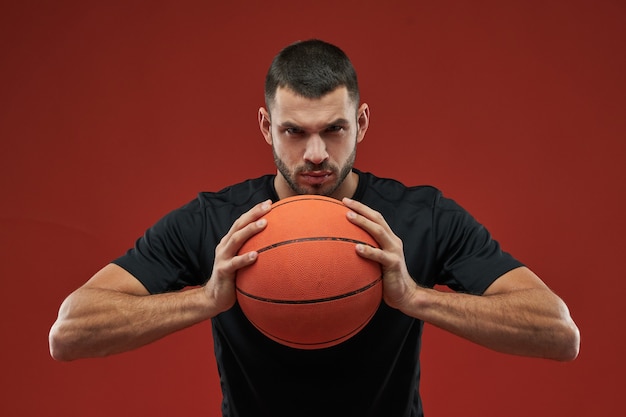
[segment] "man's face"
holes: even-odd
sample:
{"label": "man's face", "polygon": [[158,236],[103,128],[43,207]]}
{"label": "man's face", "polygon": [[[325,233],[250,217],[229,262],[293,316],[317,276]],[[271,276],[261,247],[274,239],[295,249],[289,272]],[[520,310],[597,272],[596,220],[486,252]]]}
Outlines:
{"label": "man's face", "polygon": [[272,146],[278,173],[276,184],[280,198],[298,194],[317,194],[340,198],[345,195],[351,195],[356,187],[353,177],[344,182],[351,172],[356,154],[356,145],[363,139],[369,119],[369,110],[365,103],[357,110],[357,104],[352,101],[345,87],[341,87],[318,99],[309,99],[298,95],[289,89],[279,88],[271,107],[271,114],[264,109],[259,111],[259,122],[267,143]]}

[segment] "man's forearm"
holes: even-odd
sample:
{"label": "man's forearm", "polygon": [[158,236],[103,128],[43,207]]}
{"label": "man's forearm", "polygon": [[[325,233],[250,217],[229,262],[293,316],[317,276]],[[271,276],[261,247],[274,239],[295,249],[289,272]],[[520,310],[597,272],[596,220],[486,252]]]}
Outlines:
{"label": "man's forearm", "polygon": [[415,299],[413,312],[406,312],[445,330],[491,349],[505,353],[546,358],[566,361],[574,359],[578,355],[579,336],[577,327],[571,319],[567,307],[556,295],[546,288],[530,288],[505,293],[482,296],[444,292],[428,289],[420,289]]}
{"label": "man's forearm", "polygon": [[133,295],[107,289],[84,287],[77,290],[64,301],[60,309],[58,318],[50,332],[50,350],[53,357],[58,360],[71,360],[88,357],[99,357],[131,350],[159,339],[167,335],[207,319],[212,315],[202,288],[179,292],[154,295]]}

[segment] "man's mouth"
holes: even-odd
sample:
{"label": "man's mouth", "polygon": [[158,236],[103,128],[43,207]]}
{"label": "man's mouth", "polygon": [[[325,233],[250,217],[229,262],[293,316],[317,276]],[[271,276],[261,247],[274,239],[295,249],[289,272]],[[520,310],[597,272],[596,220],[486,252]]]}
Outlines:
{"label": "man's mouth", "polygon": [[300,174],[301,178],[307,183],[311,185],[318,185],[322,184],[328,180],[328,178],[332,176],[332,171],[307,171]]}

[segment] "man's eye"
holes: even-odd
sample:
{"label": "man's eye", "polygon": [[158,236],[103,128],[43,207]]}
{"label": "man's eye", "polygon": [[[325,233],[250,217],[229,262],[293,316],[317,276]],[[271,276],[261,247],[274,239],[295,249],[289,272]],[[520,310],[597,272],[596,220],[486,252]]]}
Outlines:
{"label": "man's eye", "polygon": [[339,125],[332,125],[334,126],[329,126],[327,129],[327,131],[332,133],[337,132],[341,132],[343,129],[343,127]]}
{"label": "man's eye", "polygon": [[298,128],[290,127],[292,128],[287,128],[285,129],[285,133],[289,135],[298,135],[302,133],[302,130]]}

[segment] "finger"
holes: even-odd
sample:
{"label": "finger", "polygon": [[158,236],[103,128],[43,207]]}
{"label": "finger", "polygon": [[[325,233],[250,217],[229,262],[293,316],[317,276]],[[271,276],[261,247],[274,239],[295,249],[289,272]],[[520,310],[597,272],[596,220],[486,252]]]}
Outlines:
{"label": "finger", "polygon": [[378,243],[382,247],[391,243],[392,236],[395,236],[393,232],[382,215],[378,212],[358,202],[350,203],[349,209],[350,208],[355,210],[347,212],[347,217],[350,222],[360,227],[369,233]]}
{"label": "finger", "polygon": [[256,205],[251,209],[239,217],[233,224],[230,229],[228,234],[232,234],[242,228],[258,219],[269,212],[271,209],[271,200],[267,200]]}
{"label": "finger", "polygon": [[364,244],[357,244],[355,247],[357,254],[362,257],[376,262],[382,265],[382,266],[386,266],[386,258],[385,253],[383,250]]}
{"label": "finger", "polygon": [[377,212],[366,205],[360,202],[346,197],[347,198],[343,198],[342,202],[349,208],[360,214],[365,216],[371,219]]}
{"label": "finger", "polygon": [[237,254],[245,242],[253,236],[263,230],[264,230],[267,225],[267,220],[264,218],[260,218],[253,222],[246,225],[242,228],[233,232],[227,239],[225,243],[225,248],[228,254],[233,256]]}
{"label": "finger", "polygon": [[253,251],[240,255],[234,256],[231,260],[228,272],[233,273],[240,269],[250,265],[256,261],[258,257],[258,252]]}
{"label": "finger", "polygon": [[257,254],[240,254],[249,257],[244,259],[238,258],[233,265],[232,258],[237,256],[244,243],[252,236],[264,229],[267,223],[265,219],[260,217],[271,210],[271,200],[267,200],[254,206],[253,208],[239,217],[233,224],[227,234],[223,236],[220,242],[216,248],[216,263],[220,265],[220,269],[231,272],[247,264],[246,262],[253,262]]}
{"label": "finger", "polygon": [[[381,213],[371,208],[364,204],[354,200],[345,197],[343,201],[346,206],[354,211],[357,215],[361,215],[366,219],[381,226],[387,231],[391,231],[391,229],[384,218]],[[348,216],[353,219],[355,219],[359,216]]]}

